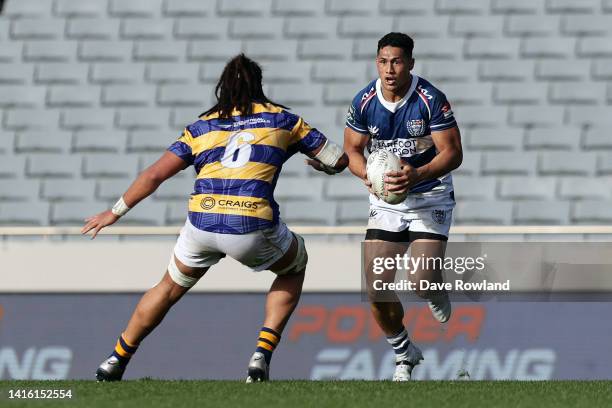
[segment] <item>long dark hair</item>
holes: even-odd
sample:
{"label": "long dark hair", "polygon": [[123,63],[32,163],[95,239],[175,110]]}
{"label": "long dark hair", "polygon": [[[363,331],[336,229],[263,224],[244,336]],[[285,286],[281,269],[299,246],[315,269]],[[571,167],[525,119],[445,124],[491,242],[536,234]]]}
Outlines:
{"label": "long dark hair", "polygon": [[217,103],[210,109],[203,113],[201,116],[213,113],[218,112],[220,118],[229,118],[234,109],[240,112],[242,116],[252,114],[252,103],[272,104],[287,109],[286,107],[270,100],[265,96],[262,85],[262,69],[256,62],[241,53],[229,61],[225,67],[215,88],[215,95],[217,99]]}

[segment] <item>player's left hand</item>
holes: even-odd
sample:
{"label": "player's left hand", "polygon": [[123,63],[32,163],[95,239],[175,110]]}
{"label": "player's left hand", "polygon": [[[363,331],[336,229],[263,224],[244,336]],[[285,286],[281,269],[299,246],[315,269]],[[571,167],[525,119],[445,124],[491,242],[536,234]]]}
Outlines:
{"label": "player's left hand", "polygon": [[336,171],[328,166],[327,166],[315,159],[306,159],[305,162],[313,168],[318,171],[319,171],[323,172],[329,175],[333,175],[337,174],[337,171]]}
{"label": "player's left hand", "polygon": [[418,183],[418,176],[417,172],[415,168],[404,162],[400,171],[393,171],[386,173],[386,176],[384,180],[387,185],[387,191],[395,193],[402,193],[409,190],[412,186]]}
{"label": "player's left hand", "polygon": [[112,213],[111,210],[107,210],[89,218],[85,219],[86,224],[81,231],[82,234],[86,234],[93,230],[93,233],[91,239],[94,239],[102,228],[114,224],[120,217]]}

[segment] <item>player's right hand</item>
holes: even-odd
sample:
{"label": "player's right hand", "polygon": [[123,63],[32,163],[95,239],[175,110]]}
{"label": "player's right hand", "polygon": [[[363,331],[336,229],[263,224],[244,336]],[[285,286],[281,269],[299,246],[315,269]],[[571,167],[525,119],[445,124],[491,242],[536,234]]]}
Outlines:
{"label": "player's right hand", "polygon": [[112,213],[111,210],[107,210],[89,218],[85,219],[86,224],[84,226],[81,231],[82,234],[86,234],[93,230],[93,233],[91,239],[95,238],[100,230],[105,227],[114,224],[120,217]]}

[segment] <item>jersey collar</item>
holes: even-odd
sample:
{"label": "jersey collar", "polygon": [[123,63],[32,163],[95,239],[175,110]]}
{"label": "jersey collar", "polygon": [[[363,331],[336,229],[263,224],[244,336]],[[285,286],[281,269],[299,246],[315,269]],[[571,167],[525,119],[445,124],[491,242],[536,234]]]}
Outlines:
{"label": "jersey collar", "polygon": [[419,78],[416,74],[412,74],[412,79],[411,86],[403,97],[399,101],[395,102],[390,102],[384,99],[383,94],[382,96],[381,81],[379,77],[376,81],[376,94],[379,101],[386,109],[393,113],[394,113],[403,106],[404,106],[416,88]]}

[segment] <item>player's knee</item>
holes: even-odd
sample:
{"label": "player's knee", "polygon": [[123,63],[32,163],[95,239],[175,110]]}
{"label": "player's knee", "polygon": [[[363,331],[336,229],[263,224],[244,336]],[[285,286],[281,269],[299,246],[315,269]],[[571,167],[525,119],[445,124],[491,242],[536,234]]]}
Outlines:
{"label": "player's knee", "polygon": [[305,245],[303,237],[298,234],[292,233],[295,237],[297,242],[297,247],[295,259],[285,267],[274,271],[278,276],[286,276],[293,275],[291,276],[301,275],[303,280],[304,275],[306,267],[308,260],[308,254]]}

